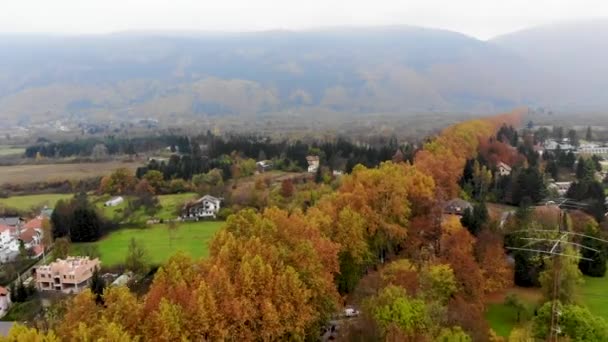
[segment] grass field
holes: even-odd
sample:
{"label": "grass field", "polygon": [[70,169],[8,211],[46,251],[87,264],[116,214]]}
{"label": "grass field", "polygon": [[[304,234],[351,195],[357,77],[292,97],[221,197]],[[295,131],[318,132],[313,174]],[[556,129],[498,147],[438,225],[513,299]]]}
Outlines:
{"label": "grass field", "polygon": [[[511,331],[517,323],[517,312],[511,307],[504,305],[504,299],[505,295],[496,297],[488,304],[485,317],[491,327],[499,336],[508,337]],[[520,321],[523,322],[530,317],[534,307],[538,304],[541,299],[541,295],[539,289],[532,289],[515,287],[506,292],[516,294],[519,299],[524,303],[527,312],[521,314]]]}
{"label": "grass field", "polygon": [[103,239],[97,242],[89,244],[75,244],[73,248],[73,253],[78,254],[80,249],[87,245],[96,245],[101,255],[102,265],[111,266],[123,263],[127,252],[130,240],[134,238],[142,243],[148,251],[149,259],[151,263],[159,264],[165,262],[171,256],[178,251],[182,251],[190,255],[195,258],[206,257],[208,254],[208,244],[213,236],[220,228],[224,222],[207,222],[182,223],[174,233],[172,239],[166,225],[155,225],[149,228],[143,229],[125,229],[114,232]]}
{"label": "grass field", "polygon": [[587,306],[594,315],[600,316],[607,320],[608,320],[608,276],[604,276],[603,278],[595,278],[586,276],[584,285],[582,287],[580,293],[580,301]]}
{"label": "grass field", "polygon": [[[158,196],[159,204],[161,207],[159,211],[153,216],[156,218],[165,220],[168,219],[173,219],[178,216],[178,212],[186,201],[193,199],[197,197],[197,193],[184,193],[180,194],[162,195]],[[104,203],[112,197],[108,196],[104,196],[92,200],[94,204],[98,207],[105,217],[111,219],[117,219],[122,218],[123,212],[128,206],[127,201],[132,198],[126,197],[124,202],[117,206],[113,207],[105,207]],[[140,209],[129,215],[128,219],[123,221],[124,223],[137,224],[144,224],[150,217],[145,212],[143,208]]]}
{"label": "grass field", "polygon": [[51,208],[54,207],[56,202],[61,199],[68,199],[74,196],[71,194],[42,194],[38,195],[15,196],[6,198],[0,198],[0,207],[4,207],[13,208],[24,211],[30,210],[32,208],[37,208],[45,206],[45,205]]}
{"label": "grass field", "polygon": [[0,166],[0,183],[5,183],[18,184],[48,181],[77,180],[92,177],[106,175],[119,168],[126,168],[134,170],[142,164],[138,162],[132,162],[110,161],[111,162],[93,163],[48,164],[34,164],[6,166]]}

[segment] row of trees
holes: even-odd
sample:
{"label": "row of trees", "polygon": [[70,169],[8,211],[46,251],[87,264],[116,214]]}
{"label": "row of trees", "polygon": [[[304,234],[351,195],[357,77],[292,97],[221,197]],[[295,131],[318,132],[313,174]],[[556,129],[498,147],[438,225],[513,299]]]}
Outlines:
{"label": "row of trees", "polygon": [[89,201],[87,194],[83,192],[78,194],[69,200],[62,200],[58,201],[51,216],[52,232],[53,239],[68,238],[73,242],[90,242],[95,241],[101,237],[109,227],[109,223],[105,222],[96,209]]}
{"label": "row of trees", "polygon": [[132,155],[139,153],[157,150],[169,146],[180,146],[180,142],[183,141],[183,137],[177,136],[148,136],[129,138],[124,138],[113,136],[108,136],[104,138],[99,138],[77,139],[72,141],[50,142],[44,139],[36,144],[28,147],[25,152],[25,157],[29,158],[42,157],[47,157],[49,158],[58,157],[62,158],[75,156],[100,158],[108,155],[125,154]]}

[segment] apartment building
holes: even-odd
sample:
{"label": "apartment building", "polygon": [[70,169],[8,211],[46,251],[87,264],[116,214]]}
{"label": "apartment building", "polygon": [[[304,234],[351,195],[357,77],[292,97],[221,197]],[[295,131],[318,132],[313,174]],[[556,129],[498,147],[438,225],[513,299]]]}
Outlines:
{"label": "apartment building", "polygon": [[87,257],[69,257],[66,259],[58,259],[49,265],[41,266],[36,269],[36,284],[38,289],[42,291],[60,291],[66,293],[77,293],[88,287],[90,281],[92,277],[94,270],[100,267],[100,262],[98,258],[90,259]]}

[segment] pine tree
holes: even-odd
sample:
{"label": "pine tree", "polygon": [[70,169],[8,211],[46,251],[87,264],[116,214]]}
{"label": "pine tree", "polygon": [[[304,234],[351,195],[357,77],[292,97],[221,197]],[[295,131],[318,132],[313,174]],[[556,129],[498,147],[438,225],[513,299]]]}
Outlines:
{"label": "pine tree", "polygon": [[100,276],[98,268],[95,268],[91,280],[90,288],[92,293],[95,295],[95,299],[98,304],[103,304],[103,292],[105,288],[105,283],[102,277]]}

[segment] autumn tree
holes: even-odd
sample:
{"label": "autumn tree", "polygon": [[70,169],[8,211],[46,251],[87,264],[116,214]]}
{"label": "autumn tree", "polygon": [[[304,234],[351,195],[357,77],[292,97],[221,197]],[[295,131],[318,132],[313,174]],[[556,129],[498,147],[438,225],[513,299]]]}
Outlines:
{"label": "autumn tree", "polygon": [[476,254],[485,280],[484,293],[493,293],[501,291],[512,285],[513,279],[513,271],[507,261],[506,254],[503,247],[503,239],[498,234],[485,230],[479,235],[476,247]]}
{"label": "autumn tree", "polygon": [[163,173],[157,170],[148,170],[144,175],[142,179],[147,181],[148,185],[152,187],[154,191],[155,194],[161,193],[165,187],[165,183]]}
{"label": "autumn tree", "polygon": [[294,188],[293,181],[290,179],[286,179],[281,182],[281,195],[285,198],[289,198],[293,196],[294,192]]}
{"label": "autumn tree", "polygon": [[117,195],[126,194],[132,191],[136,183],[136,180],[132,172],[125,168],[119,168],[110,175],[103,178],[99,188],[99,192],[103,194]]}

